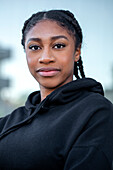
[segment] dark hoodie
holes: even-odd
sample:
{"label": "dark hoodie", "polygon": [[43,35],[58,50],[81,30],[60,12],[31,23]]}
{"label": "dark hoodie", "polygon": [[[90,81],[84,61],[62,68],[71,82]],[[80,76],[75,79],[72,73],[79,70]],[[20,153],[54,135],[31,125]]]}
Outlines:
{"label": "dark hoodie", "polygon": [[113,106],[108,100],[103,97],[103,90],[101,84],[92,79],[86,78],[83,79],[75,80],[59,88],[54,91],[49,95],[40,103],[40,92],[34,92],[30,94],[24,107],[20,107],[5,117],[0,119],[0,169],[6,170],[12,169],[29,170],[27,169],[35,170],[33,169],[40,170],[111,170],[111,167],[113,155]]}

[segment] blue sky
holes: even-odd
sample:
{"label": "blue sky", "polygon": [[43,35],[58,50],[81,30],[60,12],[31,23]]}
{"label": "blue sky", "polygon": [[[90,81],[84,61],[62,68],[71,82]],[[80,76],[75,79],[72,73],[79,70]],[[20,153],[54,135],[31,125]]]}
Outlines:
{"label": "blue sky", "polygon": [[23,49],[21,45],[21,30],[23,26],[25,20],[27,19],[34,13],[41,10],[56,9],[67,9],[73,12],[75,16],[79,22],[82,28],[84,38],[82,48],[82,56],[84,63],[84,68],[87,76],[95,79],[103,84],[104,88],[110,88],[112,81],[111,68],[113,64],[113,0],[72,0],[68,1],[64,0],[30,0],[1,0],[0,3],[0,48],[12,48],[12,57],[10,60],[4,61],[4,65],[2,67],[2,73],[6,78],[11,76],[12,80],[11,87],[7,90],[6,88],[3,93],[7,96],[9,95],[13,97],[21,95],[22,93],[31,92],[35,90],[39,90],[38,84],[30,74],[27,66],[25,54]]}

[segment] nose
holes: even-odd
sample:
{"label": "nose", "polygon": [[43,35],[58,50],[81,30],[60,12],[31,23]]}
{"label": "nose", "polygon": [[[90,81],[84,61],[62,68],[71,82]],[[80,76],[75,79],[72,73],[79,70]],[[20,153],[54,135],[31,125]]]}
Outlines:
{"label": "nose", "polygon": [[43,49],[42,51],[39,59],[39,63],[42,63],[47,64],[55,61],[55,59],[53,55],[52,54],[51,49]]}

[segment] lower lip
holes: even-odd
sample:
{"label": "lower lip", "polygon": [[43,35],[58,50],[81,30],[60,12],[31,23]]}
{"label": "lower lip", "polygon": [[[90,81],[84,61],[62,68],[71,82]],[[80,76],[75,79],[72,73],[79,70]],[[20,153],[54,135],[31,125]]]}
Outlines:
{"label": "lower lip", "polygon": [[56,75],[60,72],[57,70],[53,70],[51,71],[40,71],[38,72],[40,76],[47,77],[51,77]]}

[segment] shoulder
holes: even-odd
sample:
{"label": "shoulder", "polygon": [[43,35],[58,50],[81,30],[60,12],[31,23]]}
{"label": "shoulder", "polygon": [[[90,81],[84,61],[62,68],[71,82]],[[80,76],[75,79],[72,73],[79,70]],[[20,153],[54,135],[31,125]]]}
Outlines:
{"label": "shoulder", "polygon": [[84,118],[84,121],[88,123],[87,125],[89,126],[95,124],[95,123],[99,124],[98,123],[102,126],[102,125],[105,126],[110,126],[112,130],[113,126],[112,127],[113,118],[113,104],[103,96],[102,95],[97,93],[89,92],[90,93],[83,98],[82,99],[79,103],[77,110],[79,111],[79,117],[83,120]]}
{"label": "shoulder", "polygon": [[27,116],[27,111],[25,107],[23,106],[24,107],[20,107],[16,109],[10,114],[6,115],[5,117],[1,117],[0,120],[0,133],[8,128],[9,128],[15,125],[26,118],[28,115]]}
{"label": "shoulder", "polygon": [[102,95],[98,93],[90,92],[89,93],[86,97],[87,98],[83,98],[83,102],[90,103],[86,106],[89,108],[89,107],[93,109],[94,107],[96,109],[101,108],[105,108],[113,111],[113,104],[106,98]]}

